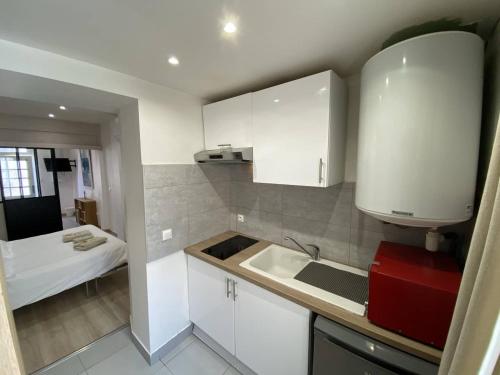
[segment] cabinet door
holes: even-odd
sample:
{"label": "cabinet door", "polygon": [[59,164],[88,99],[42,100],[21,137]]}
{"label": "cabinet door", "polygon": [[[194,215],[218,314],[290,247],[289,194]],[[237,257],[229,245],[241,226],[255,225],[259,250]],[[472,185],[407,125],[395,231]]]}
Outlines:
{"label": "cabinet door", "polygon": [[221,148],[221,145],[230,145],[234,148],[248,147],[252,147],[251,132],[251,121],[252,117],[251,110],[251,103],[252,97],[251,93],[203,106],[203,119],[205,135],[205,145],[206,149],[216,149]]}
{"label": "cabinet door", "polygon": [[330,94],[331,72],[327,71],[253,93],[252,101],[253,105],[253,128],[254,182],[310,186],[327,186],[325,182],[326,176],[328,156],[328,145],[330,121]]}
{"label": "cabinet door", "polygon": [[236,279],[235,325],[236,357],[259,375],[306,375],[308,367],[309,320],[310,314],[309,310],[241,279]]}
{"label": "cabinet door", "polygon": [[228,351],[234,355],[234,303],[231,295],[227,294],[226,286],[229,285],[229,291],[231,291],[231,286],[226,281],[228,275],[223,271],[202,261],[188,255],[188,293],[190,320]]}

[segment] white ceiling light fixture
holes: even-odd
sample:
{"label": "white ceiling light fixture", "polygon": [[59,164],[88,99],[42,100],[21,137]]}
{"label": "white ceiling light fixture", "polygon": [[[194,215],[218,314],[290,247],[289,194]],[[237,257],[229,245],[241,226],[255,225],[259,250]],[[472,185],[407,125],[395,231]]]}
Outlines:
{"label": "white ceiling light fixture", "polygon": [[64,105],[60,105],[59,108],[61,110],[65,111],[67,109]]}
{"label": "white ceiling light fixture", "polygon": [[180,63],[177,57],[175,56],[171,56],[168,58],[168,62],[172,65],[176,66]]}
{"label": "white ceiling light fixture", "polygon": [[273,102],[277,103],[280,102],[280,99],[276,98],[278,99],[274,99]]}
{"label": "white ceiling light fixture", "polygon": [[237,31],[237,27],[234,22],[229,21],[227,22],[226,22],[223,29],[224,31],[225,32],[229,34],[235,33]]}
{"label": "white ceiling light fixture", "polygon": [[49,113],[48,116],[49,118],[53,118],[56,116],[52,113]]}

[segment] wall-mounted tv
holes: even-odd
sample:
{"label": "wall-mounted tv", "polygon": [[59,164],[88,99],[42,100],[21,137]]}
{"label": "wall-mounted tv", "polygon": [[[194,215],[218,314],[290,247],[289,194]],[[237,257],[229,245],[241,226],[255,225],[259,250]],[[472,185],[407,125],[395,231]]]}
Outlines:
{"label": "wall-mounted tv", "polygon": [[70,161],[68,158],[44,158],[44,161],[47,171],[52,172],[52,171],[59,172],[70,172],[72,171]]}

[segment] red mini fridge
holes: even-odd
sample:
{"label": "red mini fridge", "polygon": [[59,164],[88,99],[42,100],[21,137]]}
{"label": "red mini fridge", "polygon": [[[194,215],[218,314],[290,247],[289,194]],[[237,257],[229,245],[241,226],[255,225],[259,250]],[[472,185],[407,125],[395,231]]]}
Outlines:
{"label": "red mini fridge", "polygon": [[421,248],[382,241],[379,246],[369,273],[368,319],[373,323],[384,328],[394,331],[413,339],[443,349],[451,321],[461,279],[461,274],[454,258],[448,254],[439,252],[434,253]]}

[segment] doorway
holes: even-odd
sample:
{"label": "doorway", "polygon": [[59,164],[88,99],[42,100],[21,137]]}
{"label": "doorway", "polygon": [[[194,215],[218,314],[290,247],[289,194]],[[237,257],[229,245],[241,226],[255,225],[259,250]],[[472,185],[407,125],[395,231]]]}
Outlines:
{"label": "doorway", "polygon": [[0,190],[4,208],[7,233],[9,240],[16,240],[54,232],[62,230],[62,222],[59,212],[60,203],[56,171],[48,172],[39,164],[53,163],[55,156],[54,149],[18,147],[0,147]]}

